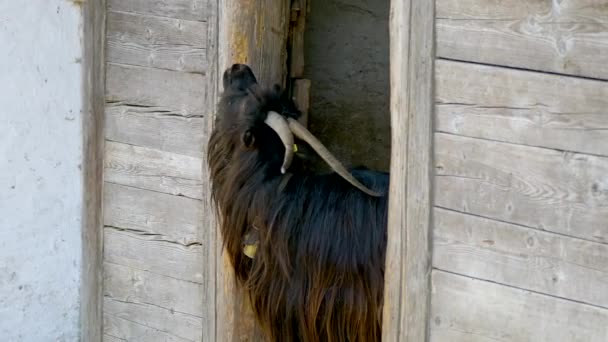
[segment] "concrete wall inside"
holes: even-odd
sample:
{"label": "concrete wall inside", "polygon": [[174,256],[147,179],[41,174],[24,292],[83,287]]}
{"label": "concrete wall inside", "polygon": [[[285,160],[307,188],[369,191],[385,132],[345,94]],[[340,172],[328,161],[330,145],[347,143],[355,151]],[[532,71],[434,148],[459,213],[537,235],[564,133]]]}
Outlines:
{"label": "concrete wall inside", "polygon": [[307,19],[305,38],[305,78],[311,79],[311,107],[309,117],[309,128],[344,163],[351,166],[366,166],[373,169],[388,171],[390,163],[389,63],[389,33],[388,24],[390,0],[312,0],[310,12]]}
{"label": "concrete wall inside", "polygon": [[0,341],[79,341],[80,274],[82,261],[81,228],[83,201],[82,159],[83,155],[82,114],[82,13],[75,1],[53,0],[33,0],[24,2],[0,1],[0,41],[2,45],[0,56],[0,181]]}

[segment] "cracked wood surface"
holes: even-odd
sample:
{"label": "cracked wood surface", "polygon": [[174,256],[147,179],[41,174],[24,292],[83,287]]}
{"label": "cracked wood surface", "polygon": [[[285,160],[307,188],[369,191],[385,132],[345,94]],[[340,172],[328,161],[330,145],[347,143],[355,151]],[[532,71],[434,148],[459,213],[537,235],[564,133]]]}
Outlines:
{"label": "cracked wood surface", "polygon": [[157,107],[164,111],[174,112],[187,116],[202,115],[205,107],[204,92],[206,83],[204,75],[151,68],[108,63],[106,69],[106,102],[145,107]]}
{"label": "cracked wood surface", "polygon": [[111,63],[133,65],[188,72],[202,73],[206,72],[206,32],[207,24],[203,22],[144,15],[129,13],[109,11],[107,15],[107,60]]}
{"label": "cracked wood surface", "polygon": [[437,0],[437,53],[438,57],[514,67],[602,79],[608,79],[608,6],[604,0],[557,1],[543,0],[484,1],[476,0]]}
{"label": "cracked wood surface", "polygon": [[200,158],[202,154],[203,147],[208,139],[205,129],[205,123],[203,115],[186,115],[157,107],[137,106],[117,104],[107,104],[105,110],[105,135],[107,140],[139,146]]}
{"label": "cracked wood surface", "polygon": [[[150,190],[195,199],[202,199],[203,195],[202,182],[202,171],[203,163],[202,158],[188,156],[162,151],[155,149],[108,141],[105,147],[105,158],[104,162],[105,182],[126,185],[136,188]],[[158,203],[150,202],[149,205],[166,206],[162,199],[158,199]],[[196,207],[201,203],[195,202]],[[137,200],[136,197],[129,200]]]}
{"label": "cracked wood surface", "polygon": [[[108,326],[107,333],[116,336],[121,336],[129,341],[140,341],[145,342],[157,340],[162,341],[168,340],[199,342],[202,325],[201,318],[183,313],[172,311],[152,305],[119,300],[105,296],[104,301],[104,318]],[[138,329],[132,329],[133,325],[138,325]],[[141,321],[141,317],[145,317],[145,321]],[[159,338],[159,334],[164,338]],[[145,331],[142,337],[141,333]]]}
{"label": "cracked wood surface", "polygon": [[107,39],[104,182],[104,341],[200,341],[208,324],[215,324],[203,304],[208,300],[204,287],[215,281],[209,277],[208,245],[216,242],[204,233],[205,217],[211,210],[203,201],[206,186],[203,176],[203,153],[207,139],[207,94],[209,50],[207,15],[210,4],[205,0],[167,0],[153,1],[131,0],[108,0]]}

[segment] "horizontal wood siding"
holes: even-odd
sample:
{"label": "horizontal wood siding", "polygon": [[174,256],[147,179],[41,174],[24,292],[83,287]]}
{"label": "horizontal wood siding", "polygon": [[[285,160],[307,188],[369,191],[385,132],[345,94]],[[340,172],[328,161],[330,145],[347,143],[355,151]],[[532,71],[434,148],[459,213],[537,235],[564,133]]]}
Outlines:
{"label": "horizontal wood siding", "polygon": [[608,245],[572,238],[543,231],[532,230],[524,227],[437,208],[434,212],[434,249],[433,258],[435,267],[441,269],[519,288],[527,289],[557,297],[568,298],[573,300],[608,309]]}
{"label": "horizontal wood siding", "polygon": [[564,341],[573,342],[605,342],[608,338],[608,311],[591,306],[493,283],[469,278],[440,271],[432,271],[431,342],[500,342],[523,341],[546,342]]}
{"label": "horizontal wood siding", "polygon": [[437,206],[525,226],[531,228],[550,231],[565,235],[604,243],[608,241],[608,158],[559,151],[470,138],[436,132],[435,137],[435,202]]}
{"label": "horizontal wood siding", "polygon": [[206,22],[191,21],[110,11],[107,17],[108,34],[107,39],[107,45],[108,61],[120,64],[126,64],[189,72],[204,73],[206,69]]}
{"label": "horizontal wood siding", "polygon": [[157,107],[160,111],[176,112],[185,116],[202,115],[205,104],[202,93],[205,87],[205,77],[199,74],[187,73],[134,66],[121,65],[109,63],[106,70],[106,101],[113,105],[119,104],[126,105],[133,105],[143,107]]}
{"label": "horizontal wood siding", "polygon": [[104,167],[104,341],[200,341],[203,335],[203,326],[209,319],[203,306],[205,299],[204,287],[209,283],[207,268],[209,261],[205,254],[204,211],[203,152],[207,138],[206,129],[207,104],[206,95],[208,65],[206,0],[168,0],[162,1],[108,0],[105,130],[106,141]]}
{"label": "horizontal wood siding", "polygon": [[[161,150],[108,141],[105,147],[105,181],[110,183],[127,185],[134,188],[150,190],[157,192],[180,196],[187,198],[202,199],[202,181],[201,177],[202,159],[185,155],[162,151]],[[167,205],[161,201],[149,204],[161,208]],[[137,200],[137,197],[130,200]],[[198,206],[199,202],[194,202]]]}
{"label": "horizontal wood siding", "polygon": [[556,1],[542,0],[483,1],[478,0],[437,0],[437,53],[439,57],[573,75],[604,79],[608,79],[608,8],[606,1],[598,0]]}
{"label": "horizontal wood siding", "polygon": [[607,341],[608,335],[608,81],[608,2],[591,0],[571,1],[532,0],[492,1],[466,0],[437,0],[437,44],[434,145],[433,275],[432,280],[431,341],[505,341]]}
{"label": "horizontal wood siding", "polygon": [[208,17],[207,14],[207,0],[156,0],[152,1],[148,0],[106,0],[108,5],[108,10],[112,11],[116,11],[173,18],[196,21],[207,21]]}
{"label": "horizontal wood siding", "polygon": [[436,107],[437,114],[436,127],[437,131],[467,136],[563,150],[608,156],[608,82],[598,81],[486,66],[475,64],[439,60],[437,64]]}

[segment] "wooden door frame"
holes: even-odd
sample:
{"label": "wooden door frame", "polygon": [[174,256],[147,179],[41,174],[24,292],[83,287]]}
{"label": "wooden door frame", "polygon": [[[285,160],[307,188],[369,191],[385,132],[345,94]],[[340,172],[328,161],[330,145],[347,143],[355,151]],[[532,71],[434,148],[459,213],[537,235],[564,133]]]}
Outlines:
{"label": "wooden door frame", "polygon": [[84,183],[82,230],[82,260],[80,302],[80,335],[82,340],[95,342],[102,341],[103,329],[103,216],[102,212],[103,192],[104,125],[105,95],[105,40],[106,0],[99,1],[73,2],[82,8],[83,24],[83,55],[82,62],[83,112],[83,185]]}
{"label": "wooden door frame", "polygon": [[[435,47],[435,0],[392,0],[390,18],[390,68],[392,145],[387,257],[386,261],[383,341],[428,341],[428,320],[430,303],[432,182],[432,119],[434,111],[433,82]],[[245,63],[251,66],[262,84],[278,83],[284,85],[287,69],[285,52],[288,27],[290,0],[210,0],[210,18],[218,21],[209,23],[209,59],[207,125],[206,134],[213,130],[215,108],[220,91],[223,71],[233,63]],[[207,200],[205,241],[209,241],[207,252],[209,263],[206,267],[207,284],[205,298],[206,319],[203,323],[203,341],[254,341],[260,338],[242,295],[236,287],[234,276],[221,247],[221,238],[211,203]],[[205,193],[209,194],[208,171],[204,164]]]}
{"label": "wooden door frame", "polygon": [[428,321],[430,301],[432,185],[432,157],[434,98],[433,94],[435,45],[434,33],[435,27],[435,0],[392,0],[390,18],[390,102],[392,141],[391,154],[391,176],[388,227],[388,238],[385,279],[385,296],[383,316],[383,341],[410,342],[428,341]]}
{"label": "wooden door frame", "polygon": [[[222,89],[222,73],[234,63],[243,63],[251,66],[259,82],[266,85],[277,84],[284,86],[287,78],[287,41],[289,27],[291,0],[209,0],[208,50],[209,72],[206,92],[208,106],[207,111],[206,134],[210,134],[214,127],[216,106]],[[233,270],[222,248],[221,236],[211,199],[205,198],[206,229],[202,241],[208,241],[206,273],[207,284],[204,297],[205,320],[203,324],[203,341],[262,341],[262,334],[256,327],[251,309],[243,292],[237,288]],[[209,174],[205,155],[203,169],[204,190],[207,197],[210,193]]]}

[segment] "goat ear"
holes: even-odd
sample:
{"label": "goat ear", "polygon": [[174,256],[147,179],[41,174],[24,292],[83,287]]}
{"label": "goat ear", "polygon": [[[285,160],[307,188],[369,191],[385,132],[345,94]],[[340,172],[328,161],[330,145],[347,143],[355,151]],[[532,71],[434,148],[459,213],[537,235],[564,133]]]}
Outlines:
{"label": "goat ear", "polygon": [[247,130],[242,136],[242,141],[244,145],[244,146],[248,148],[252,146],[255,141],[255,138],[251,130]]}

